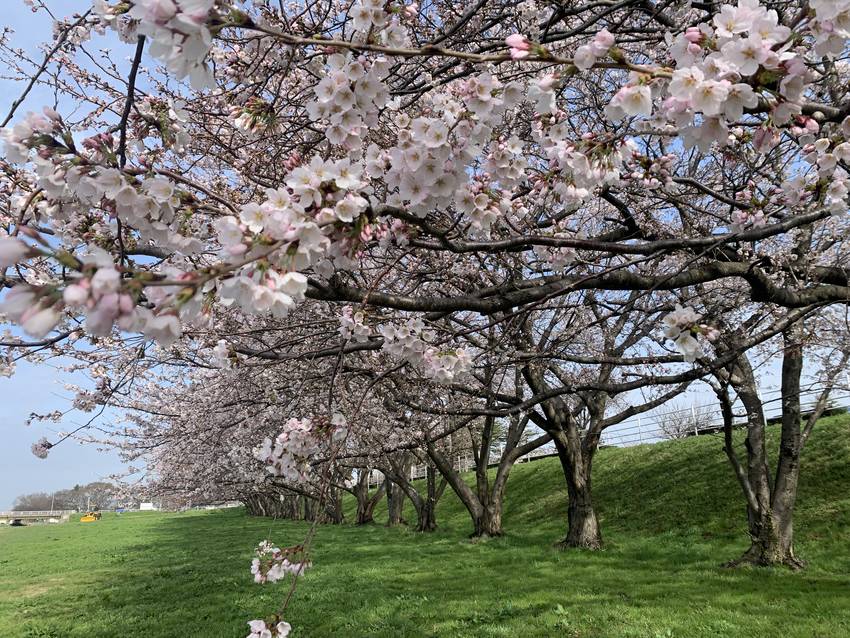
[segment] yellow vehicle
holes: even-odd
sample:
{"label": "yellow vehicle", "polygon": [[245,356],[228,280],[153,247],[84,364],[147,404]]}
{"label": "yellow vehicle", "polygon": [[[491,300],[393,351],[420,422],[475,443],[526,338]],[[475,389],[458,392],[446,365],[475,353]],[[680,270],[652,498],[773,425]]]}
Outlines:
{"label": "yellow vehicle", "polygon": [[101,512],[89,512],[82,516],[79,522],[93,522],[101,519]]}

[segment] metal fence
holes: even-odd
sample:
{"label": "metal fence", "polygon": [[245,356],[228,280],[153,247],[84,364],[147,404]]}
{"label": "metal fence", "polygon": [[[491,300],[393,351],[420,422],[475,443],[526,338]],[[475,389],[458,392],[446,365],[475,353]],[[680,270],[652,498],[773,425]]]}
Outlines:
{"label": "metal fence", "polygon": [[25,521],[29,524],[36,523],[62,523],[69,520],[74,510],[45,510],[41,511],[0,511],[0,525],[14,525],[16,520],[20,522]]}
{"label": "metal fence", "polygon": [[[671,439],[722,432],[723,425],[719,405],[715,403],[693,404],[689,407],[677,410],[653,411],[629,419],[606,430],[601,437],[599,446],[612,447],[625,447],[644,444],[652,444]],[[768,390],[761,393],[765,417],[769,422],[778,418],[782,415],[781,394],[779,390]],[[804,415],[815,407],[823,388],[812,386],[801,391],[801,410]],[[850,404],[850,392],[845,388],[836,388],[829,400],[830,409],[847,409]],[[537,458],[553,456],[557,454],[554,444],[548,443],[521,457],[517,462],[527,462]],[[455,468],[461,471],[470,471],[474,466],[471,450],[454,455]],[[425,477],[426,467],[422,465],[411,468],[411,479],[419,479]],[[736,427],[745,424],[745,418],[739,413],[736,417]],[[492,456],[495,460],[500,458],[503,448],[498,448]],[[376,483],[383,480],[383,475],[374,469]],[[677,421],[681,426],[674,431],[670,424]]]}
{"label": "metal fence", "polygon": [[[682,410],[649,413],[645,416],[635,417],[605,431],[601,438],[600,445],[621,447],[658,442],[675,438],[721,432],[723,427],[719,404],[694,404]],[[780,418],[782,413],[781,393],[777,390],[762,393],[765,418],[770,421]],[[811,411],[816,405],[823,388],[812,388],[801,391],[801,410],[804,415]],[[833,409],[837,408],[844,409],[850,404],[850,394],[844,389],[830,396],[829,406]],[[744,426],[746,419],[742,414],[736,413],[735,426]],[[669,424],[678,420],[681,428],[672,432]]]}
{"label": "metal fence", "polygon": [[11,511],[0,511],[0,517],[5,518],[24,518],[33,517],[58,516],[74,513],[78,510],[49,510],[35,511],[13,510]]}

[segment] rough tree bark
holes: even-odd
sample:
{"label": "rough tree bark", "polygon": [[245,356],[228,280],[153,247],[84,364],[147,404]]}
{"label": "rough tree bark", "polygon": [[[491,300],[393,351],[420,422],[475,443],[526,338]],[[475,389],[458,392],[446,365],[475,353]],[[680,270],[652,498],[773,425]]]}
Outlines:
{"label": "rough tree bark", "polygon": [[489,468],[494,434],[495,418],[486,416],[480,435],[476,439],[472,449],[476,481],[474,490],[465,482],[460,472],[445,455],[432,442],[428,442],[427,452],[436,467],[464,505],[470,516],[473,526],[472,537],[477,538],[497,537],[503,535],[502,515],[505,489],[510,472],[518,459],[548,442],[550,438],[549,434],[545,434],[521,445],[522,436],[529,419],[528,415],[521,418],[513,418],[510,422],[504,448],[498,461],[495,478],[490,481]]}
{"label": "rough tree bark", "polygon": [[446,486],[446,482],[442,481],[438,486],[436,469],[429,463],[426,467],[426,492],[417,510],[417,522],[416,531],[423,532],[430,532],[437,529],[436,516],[436,505]]}
{"label": "rough tree bark", "polygon": [[[720,385],[714,388],[720,400],[724,423],[725,451],[746,499],[750,546],[739,558],[730,562],[729,566],[747,565],[766,566],[784,565],[797,570],[806,564],[795,555],[793,517],[796,501],[802,449],[815,423],[825,410],[835,376],[830,377],[805,425],[801,424],[800,383],[803,366],[803,324],[798,322],[784,331],[781,382],[782,413],[779,451],[775,474],[771,481],[766,439],[766,421],[753,369],[746,355],[742,354],[719,375]],[[742,464],[733,445],[733,400],[729,395],[729,386],[734,389],[746,413],[746,465]],[[846,353],[836,372],[844,367],[847,359]]]}
{"label": "rough tree bark", "polygon": [[[596,445],[585,455],[578,426],[567,404],[560,397],[542,402],[543,415],[535,411],[530,414],[533,421],[551,436],[555,444],[568,492],[568,527],[566,537],[555,545],[561,548],[582,548],[594,550],[602,547],[602,537],[597,515],[593,506],[590,476],[592,455],[595,453]],[[524,366],[523,373],[529,386],[535,394],[541,394],[549,390],[541,371],[533,366]]]}
{"label": "rough tree bark", "polygon": [[320,515],[320,522],[334,524],[342,524],[344,521],[344,511],[342,505],[342,498],[340,489],[334,486],[330,486],[323,502],[323,509]]}
{"label": "rough tree bark", "polygon": [[568,495],[568,528],[566,537],[557,544],[562,548],[572,548],[599,549],[602,545],[602,537],[598,518],[593,505],[591,482],[591,456],[582,453],[581,442],[574,420],[570,418],[570,423],[562,430],[551,430],[567,487]]}
{"label": "rough tree bark", "polygon": [[[793,344],[783,357],[782,376],[782,447],[785,458],[783,470],[778,468],[777,477],[784,486],[778,509],[774,507],[774,487],[770,481],[766,441],[766,422],[752,367],[744,355],[740,356],[730,370],[729,382],[737,393],[746,413],[746,468],[741,465],[734,448],[732,437],[733,419],[732,402],[725,384],[718,392],[724,421],[724,450],[734,469],[747,501],[747,518],[751,544],[741,557],[730,562],[729,566],[747,564],[764,566],[775,565],[787,565],[795,569],[803,566],[795,556],[793,548],[793,498],[796,494],[796,477],[798,473],[794,467],[793,456],[799,461],[799,448],[795,443],[796,436],[790,431],[796,429],[799,434],[799,373],[802,366]],[[792,470],[793,476],[785,476],[788,469]],[[788,427],[793,419],[796,423]]]}
{"label": "rough tree bark", "polygon": [[381,484],[375,493],[370,496],[369,491],[369,479],[370,469],[361,469],[357,482],[351,491],[355,496],[357,505],[355,521],[357,525],[364,525],[374,522],[374,509],[383,496],[385,489],[385,483]]}
{"label": "rough tree bark", "polygon": [[[641,404],[632,405],[606,419],[605,414],[610,398],[606,392],[582,393],[573,411],[561,397],[541,402],[543,412],[533,411],[529,414],[532,421],[551,436],[555,444],[568,492],[567,535],[555,545],[560,548],[580,548],[594,550],[600,549],[603,543],[601,529],[592,498],[592,464],[604,430],[633,416],[653,409],[681,393],[689,386],[687,382],[674,387],[667,392]],[[536,394],[548,393],[549,387],[540,368],[530,365],[523,368],[522,373],[530,389]],[[613,365],[601,365],[596,376],[602,382],[609,378],[613,370]],[[588,416],[586,430],[583,435],[575,415],[584,409]],[[627,339],[615,348],[613,341],[607,345],[610,351],[617,355],[630,343]]]}
{"label": "rough tree bark", "polygon": [[406,523],[403,517],[404,497],[404,492],[401,487],[394,482],[389,478],[385,476],[384,487],[387,501],[388,517],[387,526],[394,526],[405,525]]}
{"label": "rough tree bark", "polygon": [[[436,505],[443,494],[446,486],[446,480],[442,479],[438,483],[436,470],[430,463],[426,463],[425,492],[421,493],[410,478],[410,470],[416,456],[411,453],[405,452],[389,459],[389,466],[383,469],[385,476],[401,489],[402,493],[410,499],[414,507],[417,517],[416,531],[423,532],[435,531],[437,527],[436,516]],[[397,501],[404,501],[403,497]]]}

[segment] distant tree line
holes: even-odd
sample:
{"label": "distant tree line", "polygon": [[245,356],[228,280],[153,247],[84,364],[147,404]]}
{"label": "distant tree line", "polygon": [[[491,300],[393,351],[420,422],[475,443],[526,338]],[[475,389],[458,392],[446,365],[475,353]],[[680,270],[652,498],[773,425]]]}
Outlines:
{"label": "distant tree line", "polygon": [[83,485],[76,484],[73,488],[56,491],[55,493],[37,492],[21,495],[16,498],[13,505],[13,510],[20,511],[67,510],[87,510],[112,509],[118,505],[113,484],[101,481],[96,481]]}

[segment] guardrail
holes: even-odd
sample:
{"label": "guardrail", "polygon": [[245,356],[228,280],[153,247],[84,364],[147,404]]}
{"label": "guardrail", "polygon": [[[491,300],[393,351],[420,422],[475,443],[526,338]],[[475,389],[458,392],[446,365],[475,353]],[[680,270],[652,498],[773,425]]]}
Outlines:
{"label": "guardrail", "polygon": [[0,512],[0,524],[19,524],[14,521],[21,523],[25,521],[32,523],[44,522],[49,523],[62,523],[68,521],[76,510],[46,510],[42,511],[12,511]]}
{"label": "guardrail", "polygon": [[0,511],[0,518],[24,518],[35,517],[58,516],[75,513],[78,511],[76,510],[49,510],[35,511],[13,510],[11,511]]}
{"label": "guardrail", "polygon": [[[600,438],[600,446],[619,447],[657,443],[662,441],[699,435],[715,434],[723,431],[719,408],[716,404],[695,404],[683,410],[648,413],[640,417],[634,417],[605,431]],[[782,412],[780,391],[762,392],[765,417],[768,422],[781,417]],[[804,417],[813,409],[823,388],[811,387],[801,391],[801,411]],[[835,394],[831,395],[829,402],[830,409],[850,410],[850,392],[836,388]],[[557,455],[554,444],[548,443],[521,457],[517,462],[526,462],[539,458]],[[465,451],[455,457],[455,468],[461,471],[470,471],[474,466],[471,451]],[[680,415],[683,426],[679,431],[672,432],[661,424],[664,418],[673,415]],[[422,479],[426,473],[426,465],[411,467],[411,479]],[[383,475],[377,470],[373,470],[370,482],[376,484],[383,480]],[[698,424],[698,414],[706,421],[706,410],[710,416],[710,424]],[[734,425],[741,428],[746,421],[739,417]],[[491,458],[500,459],[501,450],[496,450]],[[489,464],[492,468],[498,462]]]}

